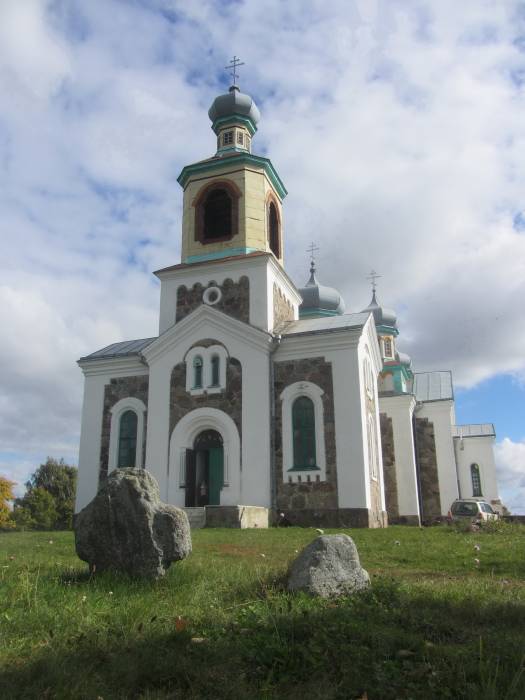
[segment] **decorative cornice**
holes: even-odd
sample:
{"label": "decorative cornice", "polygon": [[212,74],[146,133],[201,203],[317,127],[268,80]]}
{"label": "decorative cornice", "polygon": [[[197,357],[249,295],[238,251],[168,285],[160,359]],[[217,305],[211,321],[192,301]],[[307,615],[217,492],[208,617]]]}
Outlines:
{"label": "decorative cornice", "polygon": [[139,353],[134,355],[123,357],[79,360],[77,363],[82,370],[85,376],[106,375],[111,375],[112,377],[121,376],[129,376],[148,375],[149,369],[141,359]]}
{"label": "decorative cornice", "polygon": [[189,336],[195,335],[201,326],[209,336],[211,326],[257,350],[269,350],[272,339],[270,334],[238,320],[207,305],[202,305],[179,322],[171,326],[145,349],[142,354],[149,366],[169,350],[173,345],[183,345]]}
{"label": "decorative cornice", "polygon": [[250,165],[262,168],[277,193],[282,201],[287,194],[287,190],[270,160],[266,158],[247,153],[240,153],[224,158],[217,158],[188,165],[183,168],[177,180],[184,189],[192,175],[200,174],[207,171],[212,171],[226,167],[231,165],[230,161],[236,165]]}

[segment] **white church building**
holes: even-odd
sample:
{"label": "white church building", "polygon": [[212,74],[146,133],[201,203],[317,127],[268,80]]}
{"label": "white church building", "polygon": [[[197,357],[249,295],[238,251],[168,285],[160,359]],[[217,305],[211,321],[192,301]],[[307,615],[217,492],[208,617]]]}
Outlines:
{"label": "white church building", "polygon": [[313,261],[309,281],[299,289],[285,271],[283,257],[283,201],[287,192],[270,159],[251,153],[260,113],[252,99],[234,86],[214,100],[209,112],[218,147],[214,156],[184,167],[178,179],[183,191],[182,262],[154,272],[160,281],[159,336],[115,343],[78,360],[85,377],[80,446],[77,512],[91,500],[112,469],[132,466],[149,470],[158,481],[162,500],[187,509],[203,509],[208,525],[264,526],[282,512],[291,524],[378,527],[394,522],[419,523],[446,515],[454,498],[480,496],[499,505],[493,453],[493,426],[455,426],[451,372],[413,373],[409,358],[396,351],[397,325],[395,315],[378,304],[374,292],[371,304],[359,313],[346,313],[339,292],[318,283]]}

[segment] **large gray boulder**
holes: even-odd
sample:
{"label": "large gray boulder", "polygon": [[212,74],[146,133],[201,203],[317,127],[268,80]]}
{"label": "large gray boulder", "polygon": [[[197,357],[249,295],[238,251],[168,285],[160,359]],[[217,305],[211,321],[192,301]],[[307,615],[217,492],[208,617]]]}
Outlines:
{"label": "large gray boulder", "polygon": [[116,469],[108,477],[106,482],[92,501],[75,518],[75,543],[78,556],[89,564],[91,571],[118,570],[137,577],[156,578],[164,575],[171,563],[187,557],[192,550],[190,528],[186,513],[181,509],[161,502],[158,484],[152,475],[144,469]]}
{"label": "large gray boulder", "polygon": [[368,573],[361,567],[356,546],[351,538],[343,533],[336,535],[324,535],[317,538],[300,553],[291,566],[287,587],[289,591],[304,591],[310,594],[326,598],[350,594],[368,587],[371,583]]}

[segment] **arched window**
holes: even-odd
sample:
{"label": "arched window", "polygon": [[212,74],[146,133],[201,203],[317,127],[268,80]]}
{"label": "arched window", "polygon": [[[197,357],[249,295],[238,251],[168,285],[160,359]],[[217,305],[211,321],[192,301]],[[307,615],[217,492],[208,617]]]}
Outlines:
{"label": "arched window", "polygon": [[211,386],[215,387],[220,385],[220,359],[218,355],[213,355],[211,359]]}
{"label": "arched window", "polygon": [[471,475],[473,495],[474,497],[478,497],[482,496],[481,482],[480,475],[480,470],[478,464],[471,464]]}
{"label": "arched window", "polygon": [[193,377],[194,381],[193,384],[193,388],[202,388],[203,382],[203,362],[202,357],[196,356],[193,361]]}
{"label": "arched window", "polygon": [[384,355],[389,358],[393,357],[392,341],[391,338],[385,338],[384,341]]}
{"label": "arched window", "polygon": [[300,396],[294,402],[292,408],[293,453],[293,469],[316,469],[315,418],[314,402],[306,396]]}
{"label": "arched window", "polygon": [[127,410],[121,415],[119,430],[118,456],[117,467],[120,468],[135,467],[136,463],[137,429],[137,414],[132,410]]}
{"label": "arched window", "polygon": [[271,250],[277,258],[280,258],[280,245],[279,224],[279,220],[276,206],[275,206],[274,202],[270,202],[268,210],[268,221],[269,243]]}
{"label": "arched window", "polygon": [[203,236],[205,240],[212,240],[226,238],[232,235],[232,200],[228,193],[225,189],[214,189],[209,192],[204,203],[204,227]]}

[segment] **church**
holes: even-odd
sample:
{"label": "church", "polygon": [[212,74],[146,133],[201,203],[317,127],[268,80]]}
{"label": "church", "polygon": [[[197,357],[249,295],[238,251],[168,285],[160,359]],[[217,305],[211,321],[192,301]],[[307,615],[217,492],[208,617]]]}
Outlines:
{"label": "church", "polygon": [[215,99],[209,111],[217,152],[210,158],[185,166],[177,179],[183,191],[181,262],[154,272],[160,282],[159,332],[156,337],[114,343],[77,361],[85,377],[79,458],[77,512],[93,498],[111,470],[121,467],[146,468],[157,478],[162,500],[186,509],[194,526],[266,527],[280,518],[297,525],[337,527],[383,527],[390,523],[420,524],[445,517],[454,498],[480,496],[499,505],[493,453],[493,425],[456,426],[451,372],[414,373],[409,357],[397,351],[398,328],[395,314],[377,302],[374,278],[372,300],[361,312],[347,313],[340,292],[319,283],[313,257],[308,282],[299,289],[284,269],[284,201],[287,191],[272,161],[251,151],[261,114],[252,98],[238,90],[235,73],[232,88]]}

